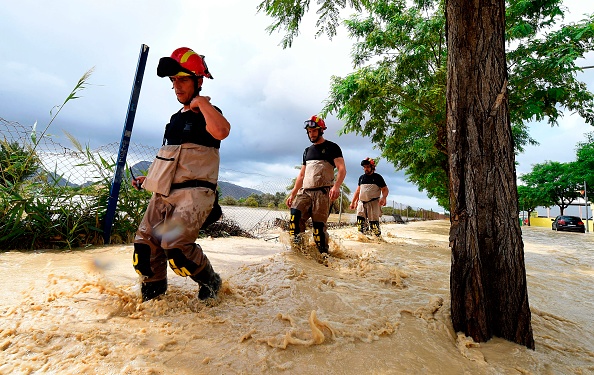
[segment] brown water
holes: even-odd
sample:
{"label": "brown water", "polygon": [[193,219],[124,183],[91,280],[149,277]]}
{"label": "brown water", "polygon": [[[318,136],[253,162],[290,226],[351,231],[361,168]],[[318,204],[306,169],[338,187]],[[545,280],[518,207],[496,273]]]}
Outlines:
{"label": "brown water", "polygon": [[211,305],[195,300],[196,284],[170,272],[170,292],[160,300],[140,303],[137,277],[131,265],[132,246],[114,246],[82,251],[25,253],[15,252],[0,253],[0,374],[278,374],[594,374],[593,282],[594,276],[594,236],[590,234],[560,233],[542,228],[523,227],[530,302],[536,346],[535,352],[498,338],[479,344],[452,331],[449,314],[449,274],[448,221],[383,225],[383,242],[359,236],[353,228],[332,231],[331,256],[324,266],[306,252],[294,252],[286,246],[283,232],[277,242],[242,238],[204,239],[199,241],[225,282],[220,302]]}

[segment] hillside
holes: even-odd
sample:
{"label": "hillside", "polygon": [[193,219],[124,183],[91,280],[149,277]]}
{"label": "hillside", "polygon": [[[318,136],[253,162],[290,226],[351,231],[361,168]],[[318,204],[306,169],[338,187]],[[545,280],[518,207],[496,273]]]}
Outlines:
{"label": "hillside", "polygon": [[253,194],[261,195],[263,192],[255,189],[243,187],[229,182],[219,181],[218,185],[220,189],[220,197],[230,196],[236,199],[246,198]]}

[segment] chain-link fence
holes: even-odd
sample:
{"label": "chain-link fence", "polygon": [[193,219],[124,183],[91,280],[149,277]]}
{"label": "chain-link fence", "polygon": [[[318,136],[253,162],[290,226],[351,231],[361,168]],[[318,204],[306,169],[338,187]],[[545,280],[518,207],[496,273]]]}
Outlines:
{"label": "chain-link fence", "polygon": [[[17,143],[25,149],[34,148],[42,167],[58,186],[83,187],[98,181],[112,178],[113,169],[97,167],[103,165],[114,165],[118,154],[119,142],[110,143],[92,150],[76,144],[76,140],[72,140],[74,146],[68,147],[57,142],[49,136],[43,136],[16,122],[11,122],[0,118],[0,127],[4,143]],[[220,169],[219,180],[220,202],[223,209],[223,217],[234,222],[244,230],[252,235],[257,236],[272,228],[280,225],[288,219],[289,211],[284,202],[289,189],[293,186],[294,180],[259,174],[226,169],[223,165]],[[414,208],[404,203],[388,202],[388,206],[384,208],[383,221],[407,222],[413,220],[429,220],[445,218],[444,216],[434,212],[420,208]],[[128,151],[126,172],[128,177],[131,170],[135,176],[145,174],[158,150],[157,147],[143,145],[130,142]],[[347,208],[351,197],[344,195],[342,199],[343,204],[335,204],[330,222],[341,224],[347,223],[354,224],[356,220],[355,215]],[[249,187],[244,183],[235,183],[226,177],[233,176],[236,181],[249,181]],[[89,163],[89,159],[105,161],[102,163]]]}

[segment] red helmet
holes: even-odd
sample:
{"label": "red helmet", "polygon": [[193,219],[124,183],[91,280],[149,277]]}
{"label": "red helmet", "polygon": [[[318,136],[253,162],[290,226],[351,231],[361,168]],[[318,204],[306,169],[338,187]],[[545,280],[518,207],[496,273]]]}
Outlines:
{"label": "red helmet", "polygon": [[209,71],[205,61],[205,57],[196,53],[191,49],[186,47],[182,47],[175,50],[171,55],[171,57],[164,57],[160,59],[157,69],[157,75],[161,77],[172,76],[186,76],[190,75],[198,77],[202,77],[213,78]]}
{"label": "red helmet", "polygon": [[368,157],[367,158],[361,161],[361,166],[369,165],[373,168],[371,169],[375,169],[375,162],[372,158]]}
{"label": "red helmet", "polygon": [[315,115],[313,115],[310,119],[305,121],[304,123],[305,125],[305,129],[317,129],[325,130],[327,129],[325,123],[325,121],[321,118]]}

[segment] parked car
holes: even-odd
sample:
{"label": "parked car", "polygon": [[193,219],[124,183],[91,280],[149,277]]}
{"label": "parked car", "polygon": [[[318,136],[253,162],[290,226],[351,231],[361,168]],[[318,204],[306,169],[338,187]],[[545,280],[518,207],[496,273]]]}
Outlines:
{"label": "parked car", "polygon": [[552,225],[552,230],[561,231],[575,231],[585,233],[585,226],[581,218],[574,216],[559,215],[553,220]]}

